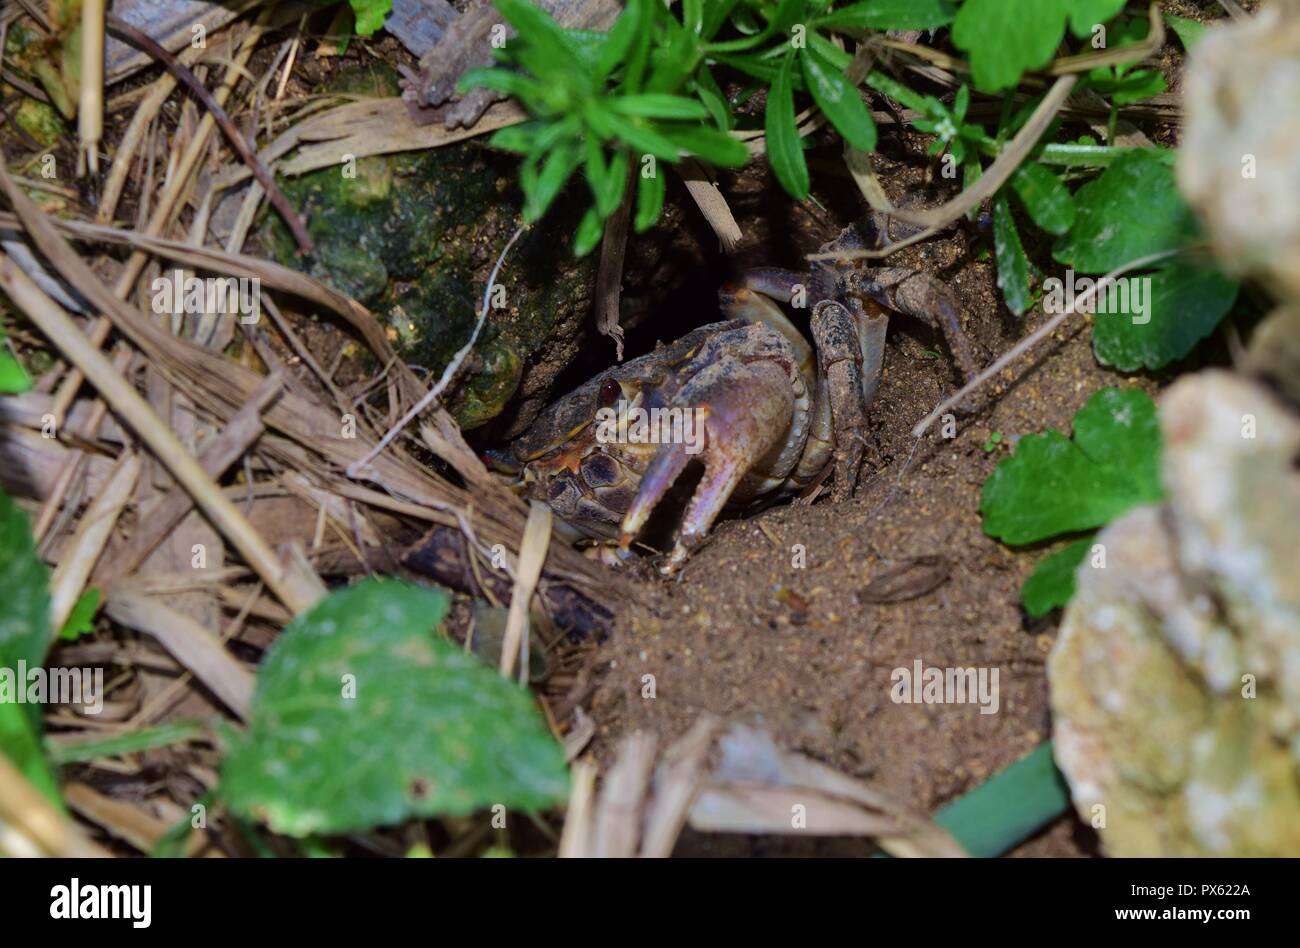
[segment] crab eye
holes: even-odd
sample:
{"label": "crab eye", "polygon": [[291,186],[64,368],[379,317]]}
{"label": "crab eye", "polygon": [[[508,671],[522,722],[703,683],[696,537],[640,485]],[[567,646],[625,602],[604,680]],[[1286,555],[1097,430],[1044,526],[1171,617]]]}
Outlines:
{"label": "crab eye", "polygon": [[618,398],[621,394],[622,390],[617,380],[610,378],[604,381],[599,389],[598,400],[600,405],[605,406],[612,405]]}

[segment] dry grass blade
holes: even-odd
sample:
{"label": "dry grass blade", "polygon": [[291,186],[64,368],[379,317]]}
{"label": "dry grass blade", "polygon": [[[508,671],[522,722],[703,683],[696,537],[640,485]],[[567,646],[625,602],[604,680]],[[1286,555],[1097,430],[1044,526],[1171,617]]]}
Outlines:
{"label": "dry grass blade", "polygon": [[51,578],[50,635],[55,638],[66,622],[82,592],[117,523],[117,519],[135,490],[141,467],[140,457],[128,451],[119,459],[103,491],[97,495],[79,521],[75,532],[60,556],[60,560]]}
{"label": "dry grass blade", "polygon": [[552,511],[544,504],[533,500],[520,547],[519,562],[515,579],[501,654],[500,671],[507,678],[513,674],[516,661],[520,662],[520,676],[525,683],[528,670],[528,640],[529,610],[551,539]]}
{"label": "dry grass blade", "polygon": [[105,611],[113,620],[125,626],[147,634],[158,640],[168,652],[216,695],[241,719],[246,716],[254,688],[254,677],[227,652],[217,637],[186,615],[138,593],[123,590],[111,594],[105,605]]}
{"label": "dry grass blade", "polygon": [[[120,418],[130,425],[212,520],[282,601],[295,613],[307,609],[324,593],[319,579],[289,572],[245,517],[223,493],[129,383],[116,371],[105,356],[85,337],[70,317],[36,286],[7,255],[0,255],[0,283],[14,302],[99,391]],[[53,245],[54,257],[72,258],[83,272],[76,273],[76,282],[85,290],[92,285],[103,290],[96,277],[69,250]],[[25,200],[0,169],[0,178],[16,205]],[[122,305],[104,290],[114,307]]]}
{"label": "dry grass blade", "polygon": [[626,858],[636,855],[642,824],[642,809],[655,761],[657,741],[653,735],[638,732],[623,738],[616,761],[605,777],[595,812],[594,829],[591,845],[591,855],[598,858]]}
{"label": "dry grass blade", "polygon": [[182,62],[140,30],[112,14],[107,14],[107,24],[112,30],[157,59],[197,96],[219,125],[230,143],[248,166],[274,207],[284,220],[293,235],[301,254],[310,254],[315,248],[301,217],[275,182],[271,174],[254,153],[221,104]]}
{"label": "dry grass blade", "polygon": [[869,836],[876,838],[883,848],[898,855],[965,856],[964,852],[946,832],[873,788],[801,754],[779,750],[768,733],[744,726],[736,726],[720,739],[721,759],[690,810],[690,826],[704,831],[725,832]]}
{"label": "dry grass blade", "polygon": [[[141,512],[139,525],[130,540],[117,549],[101,571],[100,583],[109,585],[135,570],[175,527],[179,525],[195,504],[191,496],[183,491],[173,491]],[[228,425],[207,444],[199,458],[199,463],[215,480],[240,458],[266,431],[259,415],[267,404],[280,393],[283,378],[277,373],[267,378],[255,396],[234,417]]]}

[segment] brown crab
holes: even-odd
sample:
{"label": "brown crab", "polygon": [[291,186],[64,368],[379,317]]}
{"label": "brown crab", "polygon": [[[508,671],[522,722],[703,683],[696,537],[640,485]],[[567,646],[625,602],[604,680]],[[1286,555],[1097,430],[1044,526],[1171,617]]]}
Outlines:
{"label": "brown crab", "polygon": [[[865,445],[866,413],[874,397],[882,362],[887,309],[918,317],[941,329],[954,357],[968,378],[975,367],[961,325],[959,305],[947,286],[925,272],[895,268],[868,269],[842,261],[816,262],[807,274],[775,269],[756,269],[720,291],[720,306],[729,320],[706,325],[655,351],[603,372],[549,407],[506,451],[493,453],[499,467],[515,472],[524,494],[547,503],[581,537],[617,540],[624,553],[656,507],[693,458],[703,463],[703,471],[662,571],[671,575],[701,542],[724,507],[800,492],[834,463],[833,498],[846,500],[853,492]],[[774,301],[810,307],[815,350]],[[863,248],[866,244],[857,228],[849,227],[822,252]],[[882,231],[868,224],[873,237]]]}

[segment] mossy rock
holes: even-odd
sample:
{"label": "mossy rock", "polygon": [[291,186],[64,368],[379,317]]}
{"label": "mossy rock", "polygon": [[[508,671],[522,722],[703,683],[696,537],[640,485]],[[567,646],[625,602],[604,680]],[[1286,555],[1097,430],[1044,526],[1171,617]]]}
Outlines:
{"label": "mossy rock", "polygon": [[[478,316],[489,271],[517,225],[522,196],[515,185],[518,160],[473,141],[431,150],[373,157],[279,181],[290,201],[302,213],[317,250],[311,273],[370,307],[389,326],[404,360],[438,375],[468,339]],[[478,427],[498,415],[534,369],[541,380],[553,379],[577,350],[577,338],[588,322],[594,271],[593,258],[574,260],[570,241],[585,203],[561,200],[545,221],[530,230],[513,249],[498,280],[505,292],[498,294],[468,365],[470,371],[449,405],[463,428]],[[394,94],[397,80],[389,72],[373,68],[342,72],[325,91],[359,94]],[[262,238],[282,263],[301,267],[288,231],[277,215],[265,214]]]}

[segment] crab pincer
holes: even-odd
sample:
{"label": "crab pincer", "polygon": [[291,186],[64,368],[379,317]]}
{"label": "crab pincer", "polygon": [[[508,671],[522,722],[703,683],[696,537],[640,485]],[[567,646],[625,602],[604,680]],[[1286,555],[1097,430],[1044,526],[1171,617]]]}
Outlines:
{"label": "crab pincer", "polygon": [[763,325],[738,326],[733,332],[744,339],[740,346],[735,339],[710,340],[696,357],[700,366],[672,399],[669,407],[690,414],[702,437],[692,446],[679,439],[661,444],[648,465],[637,492],[622,521],[619,543],[626,550],[667,492],[693,459],[702,463],[704,471],[678,529],[673,549],[661,570],[672,575],[706,536],[711,525],[732,498],[739,500],[758,492],[767,477],[750,476],[755,467],[765,470],[772,456],[783,450],[803,392],[803,384],[788,347],[776,332]]}

